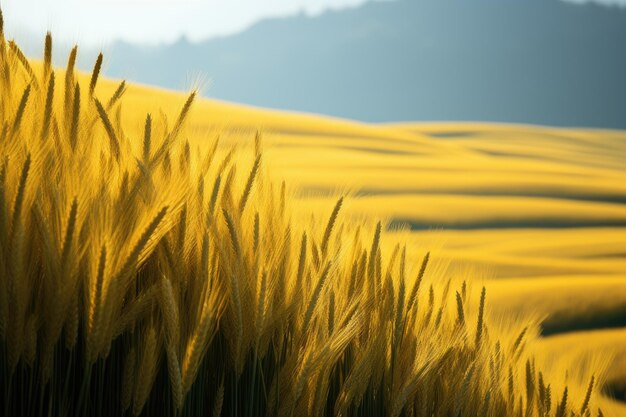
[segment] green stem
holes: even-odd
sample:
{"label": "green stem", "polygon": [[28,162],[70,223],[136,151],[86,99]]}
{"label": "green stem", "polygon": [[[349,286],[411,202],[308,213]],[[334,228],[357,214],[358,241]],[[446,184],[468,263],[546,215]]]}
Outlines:
{"label": "green stem", "polygon": [[69,363],[68,363],[62,396],[63,405],[62,403],[63,413],[59,415],[67,415],[69,408],[70,404],[68,401],[68,395],[69,381],[71,377],[71,371],[73,364],[74,354],[70,353]]}
{"label": "green stem", "polygon": [[10,403],[12,392],[13,375],[11,374],[8,379],[9,379],[6,392],[5,409],[5,416],[9,416],[10,415],[9,410],[10,412]]}
{"label": "green stem", "polygon": [[252,373],[250,393],[250,397],[249,408],[248,416],[251,417],[253,416],[254,403],[254,399],[256,378],[258,354],[258,347],[255,346]]}
{"label": "green stem", "polygon": [[81,386],[78,400],[76,406],[76,415],[80,415],[82,411],[82,406],[85,401],[85,397],[87,396],[87,392],[90,384],[92,366],[90,363],[87,367]]}

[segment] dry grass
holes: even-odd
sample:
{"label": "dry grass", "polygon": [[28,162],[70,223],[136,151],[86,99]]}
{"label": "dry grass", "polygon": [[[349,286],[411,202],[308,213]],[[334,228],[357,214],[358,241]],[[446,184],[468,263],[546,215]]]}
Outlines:
{"label": "dry grass", "polygon": [[[117,88],[109,100],[98,97],[97,83],[102,61],[99,56],[87,89],[72,72],[75,52],[70,56],[63,92],[48,61],[35,69],[0,34],[0,124],[0,316],[2,403],[4,415],[149,415],[169,413],[173,415],[253,415],[570,416],[598,415],[597,376],[589,381],[568,380],[562,375],[544,373],[524,347],[532,341],[534,325],[490,322],[484,308],[489,292],[474,293],[467,284],[439,274],[425,257],[414,263],[405,248],[388,249],[382,226],[342,220],[342,200],[305,218],[291,211],[291,197],[264,172],[259,144],[254,150],[192,149],[184,133],[194,95],[190,96],[172,125],[165,117],[147,118],[141,136],[130,135],[123,118],[125,84]],[[46,52],[52,49],[52,38],[46,37]]]}

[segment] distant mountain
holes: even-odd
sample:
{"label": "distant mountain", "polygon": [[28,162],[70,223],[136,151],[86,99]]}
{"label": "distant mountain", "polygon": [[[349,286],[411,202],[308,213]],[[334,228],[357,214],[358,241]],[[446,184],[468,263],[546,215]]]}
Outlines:
{"label": "distant mountain", "polygon": [[194,80],[209,78],[212,82],[205,93],[211,97],[266,107],[321,113],[367,121],[438,120],[463,120],[517,122],[554,125],[626,128],[626,9],[588,4],[579,5],[553,0],[398,0],[369,2],[358,8],[327,12],[314,17],[303,15],[262,21],[240,34],[193,43],[183,39],[171,45],[145,47],[116,42],[108,48],[106,74],[180,90],[189,88]]}

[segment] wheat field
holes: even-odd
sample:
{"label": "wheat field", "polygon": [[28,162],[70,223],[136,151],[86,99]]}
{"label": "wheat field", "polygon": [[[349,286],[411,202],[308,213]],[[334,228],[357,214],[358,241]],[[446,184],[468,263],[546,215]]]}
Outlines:
{"label": "wheat field", "polygon": [[[29,61],[14,42],[5,40],[0,27],[0,396],[3,415],[36,416],[110,415],[451,416],[618,416],[622,408],[602,394],[600,388],[621,377],[606,356],[574,351],[567,361],[549,354],[573,347],[575,335],[539,337],[543,327],[559,333],[593,311],[605,318],[623,311],[623,257],[619,257],[626,214],[622,209],[624,135],[618,132],[568,132],[509,126],[407,125],[372,126],[332,119],[247,108],[101,79],[102,55],[90,75],[75,72],[76,48],[63,70],[51,66],[52,36],[46,37],[44,62]],[[598,336],[608,351],[619,345],[619,333]],[[516,156],[502,160],[493,153]]]}

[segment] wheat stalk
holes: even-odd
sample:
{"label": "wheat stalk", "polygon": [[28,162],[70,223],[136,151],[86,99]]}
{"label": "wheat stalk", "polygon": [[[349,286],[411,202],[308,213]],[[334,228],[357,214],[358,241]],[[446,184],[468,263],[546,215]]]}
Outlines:
{"label": "wheat stalk", "polygon": [[77,342],[79,329],[79,312],[78,299],[76,294],[72,294],[69,298],[71,303],[69,310],[69,317],[66,323],[65,328],[65,345],[67,349],[72,350],[75,348]]}
{"label": "wheat stalk", "polygon": [[158,353],[157,337],[154,327],[150,326],[148,329],[143,342],[143,348],[136,381],[133,404],[133,413],[136,417],[140,414],[147,400],[155,378],[157,369]]}
{"label": "wheat stalk", "polygon": [[93,363],[95,361],[97,353],[96,348],[99,343],[100,325],[100,310],[102,302],[102,295],[107,255],[106,246],[103,245],[100,252],[93,296],[89,306],[88,328],[87,347],[87,359],[89,363]]}
{"label": "wheat stalk", "polygon": [[215,318],[208,310],[205,306],[201,319],[186,347],[182,365],[182,379],[183,395],[188,393],[197,373],[201,358],[210,335],[211,329],[214,325]]}
{"label": "wheat stalk", "polygon": [[[398,293],[394,326],[393,349],[394,352],[400,347],[403,330],[403,319],[405,312],[404,308],[405,296],[405,280],[403,276],[401,276],[400,280]],[[404,269],[404,265],[406,253],[406,248],[403,250],[402,261],[403,266],[402,269]]]}
{"label": "wheat stalk", "polygon": [[180,366],[176,350],[170,341],[165,343],[166,349],[167,363],[173,401],[176,409],[181,409],[183,404],[183,390]]}
{"label": "wheat stalk", "polygon": [[134,389],[135,391],[134,384],[135,380],[136,356],[135,346],[133,344],[126,356],[123,371],[122,378],[122,382],[121,401],[122,409],[125,411],[130,407],[133,395]]}
{"label": "wheat stalk", "polygon": [[215,397],[213,411],[212,416],[215,417],[220,417],[222,413],[222,409],[224,397],[224,384],[223,379],[218,389]]}

